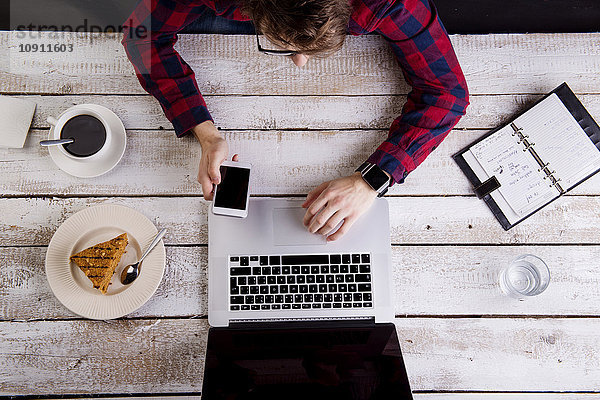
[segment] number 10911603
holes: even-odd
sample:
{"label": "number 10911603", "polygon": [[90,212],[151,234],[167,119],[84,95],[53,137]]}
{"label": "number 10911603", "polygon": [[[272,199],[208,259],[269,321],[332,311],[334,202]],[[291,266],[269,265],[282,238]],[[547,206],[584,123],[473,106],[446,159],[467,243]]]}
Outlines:
{"label": "number 10911603", "polygon": [[37,44],[19,44],[19,52],[28,52],[26,53],[35,52],[43,53],[60,52],[73,52],[73,44],[62,44],[58,43],[54,44]]}

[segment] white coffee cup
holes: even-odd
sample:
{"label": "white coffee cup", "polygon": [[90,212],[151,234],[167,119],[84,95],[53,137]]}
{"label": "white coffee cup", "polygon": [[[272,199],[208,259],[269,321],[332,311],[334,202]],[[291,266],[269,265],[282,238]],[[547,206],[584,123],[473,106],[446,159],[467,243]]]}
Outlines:
{"label": "white coffee cup", "polygon": [[87,156],[76,156],[66,151],[63,145],[56,146],[61,153],[66,157],[75,160],[88,160],[101,158],[106,156],[112,140],[113,134],[113,130],[108,122],[108,118],[101,111],[97,106],[85,104],[74,106],[66,110],[56,118],[48,116],[47,121],[51,126],[51,139],[61,139],[61,133],[66,123],[76,116],[87,115],[91,116],[99,120],[104,126],[106,137],[105,141],[101,148],[94,154]]}

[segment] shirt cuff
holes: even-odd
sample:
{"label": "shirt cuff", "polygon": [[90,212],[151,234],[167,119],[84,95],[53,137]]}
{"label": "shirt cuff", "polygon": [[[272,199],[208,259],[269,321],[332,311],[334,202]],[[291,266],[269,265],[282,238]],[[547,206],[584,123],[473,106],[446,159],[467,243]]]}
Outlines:
{"label": "shirt cuff", "polygon": [[172,124],[175,130],[177,137],[182,137],[189,133],[192,128],[201,123],[209,120],[213,122],[213,120],[206,106],[199,95],[186,98],[180,98],[167,109],[163,107],[166,116]]}
{"label": "shirt cuff", "polygon": [[384,171],[388,173],[392,176],[392,182],[390,183],[390,187],[397,183],[403,183],[409,172],[415,169],[414,163],[411,157],[405,152],[389,142],[383,142],[373,154],[369,157],[367,161],[377,165]]}

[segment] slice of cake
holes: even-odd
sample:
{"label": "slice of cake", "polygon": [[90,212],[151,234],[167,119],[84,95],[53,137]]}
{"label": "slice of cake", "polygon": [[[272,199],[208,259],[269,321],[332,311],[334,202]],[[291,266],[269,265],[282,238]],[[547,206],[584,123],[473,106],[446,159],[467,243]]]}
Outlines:
{"label": "slice of cake", "polygon": [[100,243],[85,249],[78,253],[71,256],[70,260],[76,264],[86,275],[92,281],[94,288],[98,289],[105,295],[113,274],[123,254],[128,243],[127,233],[124,233],[106,242]]}

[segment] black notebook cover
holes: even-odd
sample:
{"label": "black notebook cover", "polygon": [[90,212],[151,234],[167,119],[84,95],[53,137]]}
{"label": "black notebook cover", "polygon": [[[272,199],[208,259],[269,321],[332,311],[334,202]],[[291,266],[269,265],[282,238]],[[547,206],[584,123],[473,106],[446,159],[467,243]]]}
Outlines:
{"label": "black notebook cover", "polygon": [[[527,112],[531,108],[555,92],[558,97],[573,116],[600,152],[600,128],[566,83],[564,83],[538,101],[526,110],[515,116],[512,120]],[[482,183],[465,160],[463,154],[471,148],[474,144],[478,143],[493,134],[506,125],[502,125],[488,133],[470,145],[453,156],[453,158],[474,187],[479,187]],[[509,229],[516,225],[558,198],[558,196],[513,224],[511,224],[489,193],[482,198],[505,230]],[[600,171],[599,169],[592,173],[564,192],[567,192]]]}

